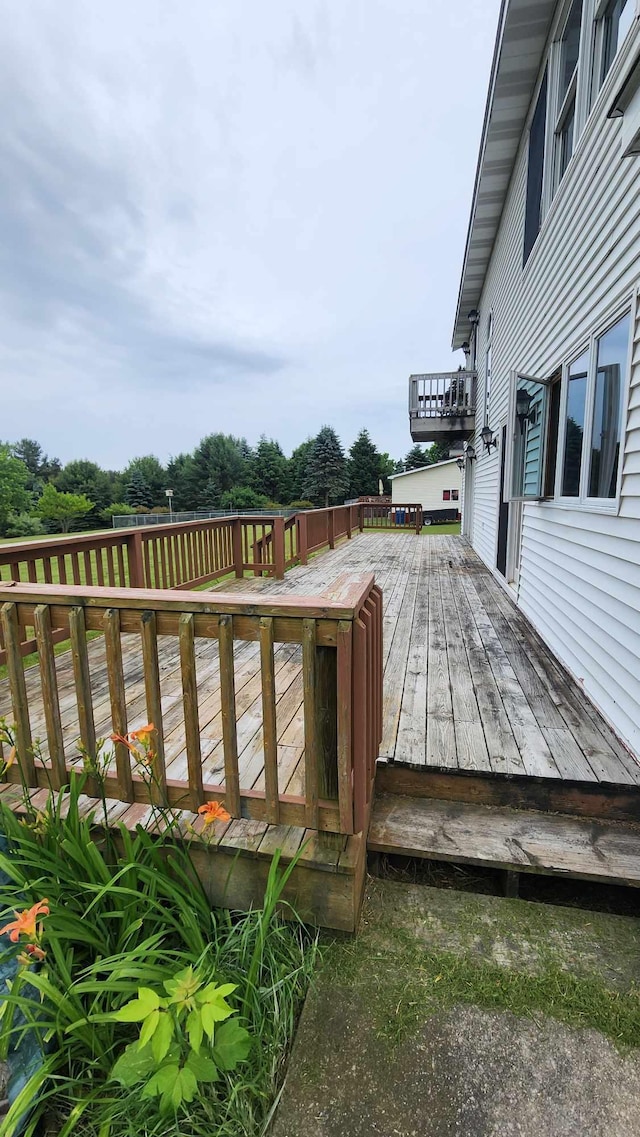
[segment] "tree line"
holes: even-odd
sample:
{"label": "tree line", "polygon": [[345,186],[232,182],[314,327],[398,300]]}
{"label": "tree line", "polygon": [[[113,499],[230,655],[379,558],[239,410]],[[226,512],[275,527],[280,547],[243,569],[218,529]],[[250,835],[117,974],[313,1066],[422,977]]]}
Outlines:
{"label": "tree line", "polygon": [[106,470],[89,459],[73,460],[64,465],[57,458],[49,458],[37,441],[25,438],[15,444],[0,443],[0,536],[18,537],[79,528],[89,529],[112,524],[112,515],[168,511],[166,489],[173,489],[172,507],[174,511],[233,509],[244,511],[289,506],[301,508],[339,504],[348,499],[390,492],[389,475],[432,463],[447,455],[437,443],[427,449],[414,445],[401,462],[378,449],[364,428],[346,453],[334,429],[324,425],[315,438],[308,438],[287,457],[276,440],[262,436],[254,448],[244,439],[221,433],[205,435],[192,452],[179,454],[164,465],[153,454],[133,458],[122,471]]}

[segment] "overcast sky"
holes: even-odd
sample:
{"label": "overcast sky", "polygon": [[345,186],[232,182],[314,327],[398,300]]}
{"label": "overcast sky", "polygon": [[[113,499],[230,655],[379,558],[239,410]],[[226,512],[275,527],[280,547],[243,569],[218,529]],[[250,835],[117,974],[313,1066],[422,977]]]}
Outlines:
{"label": "overcast sky", "polygon": [[30,0],[10,0],[3,6],[0,141],[0,440],[32,436],[63,461],[87,456],[115,469],[134,456],[154,451],[161,459],[193,447],[203,434],[219,430],[245,436],[254,444],[262,432],[279,439],[287,452],[328,421],[348,446],[362,425],[396,458],[408,450],[407,379],[409,372],[455,368],[464,357],[451,355],[450,340],[498,10],[497,0]]}

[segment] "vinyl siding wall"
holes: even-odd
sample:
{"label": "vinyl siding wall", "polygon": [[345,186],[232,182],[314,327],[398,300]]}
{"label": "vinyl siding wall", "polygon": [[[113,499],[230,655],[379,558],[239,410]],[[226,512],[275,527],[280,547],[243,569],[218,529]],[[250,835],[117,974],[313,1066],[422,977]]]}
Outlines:
{"label": "vinyl siding wall", "polygon": [[[461,509],[461,472],[456,462],[452,461],[442,465],[440,464],[393,478],[392,482],[392,504],[421,504],[424,510]],[[459,501],[443,501],[442,494],[444,490],[455,490],[459,493]]]}
{"label": "vinyl siding wall", "polygon": [[[522,140],[481,299],[478,344],[478,406],[484,406],[484,365],[488,314],[493,311],[492,376],[489,424],[498,434],[507,418],[510,370],[547,378],[585,345],[589,335],[627,302],[632,306],[634,337],[628,409],[623,439],[624,453],[621,500],[618,515],[567,507],[555,502],[525,503],[517,599],[525,613],[635,753],[640,755],[640,313],[635,299],[640,280],[640,158],[620,158],[621,121],[606,119],[619,66],[614,65],[591,114],[524,270],[522,266],[527,154],[527,130]],[[496,563],[500,453],[484,451],[478,434],[483,422],[478,420],[471,529],[472,544],[490,568]],[[637,26],[618,63],[634,57],[640,44],[640,33]]]}

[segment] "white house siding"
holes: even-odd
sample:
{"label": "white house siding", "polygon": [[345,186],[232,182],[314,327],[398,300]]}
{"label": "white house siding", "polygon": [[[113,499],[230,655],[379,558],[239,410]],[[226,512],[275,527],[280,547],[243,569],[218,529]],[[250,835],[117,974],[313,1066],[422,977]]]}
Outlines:
{"label": "white house siding", "polygon": [[[425,510],[460,509],[461,503],[461,472],[455,460],[395,476],[391,480],[393,504],[421,504]],[[458,490],[459,501],[444,501],[442,496],[443,490]]]}
{"label": "white house siding", "polygon": [[[522,266],[528,123],[522,139],[479,307],[478,406],[484,406],[484,364],[487,317],[493,310],[491,426],[498,433],[507,417],[510,370],[547,377],[585,342],[591,331],[623,301],[633,297],[640,281],[640,158],[620,158],[620,121],[605,118],[621,67],[638,51],[640,32],[636,27],[604,85],[524,270]],[[625,440],[620,516],[568,508],[552,503],[525,503],[517,601],[564,664],[583,681],[586,690],[628,744],[640,755],[640,319],[636,312],[632,376]],[[476,551],[492,569],[496,563],[500,452],[485,453],[479,437],[483,416],[478,413],[471,538]]]}

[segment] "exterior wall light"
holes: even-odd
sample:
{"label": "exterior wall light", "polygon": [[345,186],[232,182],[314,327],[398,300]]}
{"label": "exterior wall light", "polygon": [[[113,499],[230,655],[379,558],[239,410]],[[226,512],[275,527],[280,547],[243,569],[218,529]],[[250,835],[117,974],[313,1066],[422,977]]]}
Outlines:
{"label": "exterior wall light", "polygon": [[490,452],[492,448],[498,449],[498,438],[494,434],[488,424],[485,424],[482,429],[481,434],[481,439],[487,452]]}
{"label": "exterior wall light", "polygon": [[478,309],[472,309],[468,314],[468,321],[475,329],[479,323],[480,319],[480,315]]}
{"label": "exterior wall light", "polygon": [[475,461],[476,457],[475,448],[470,444],[466,447],[465,454],[466,459],[469,463]]}
{"label": "exterior wall light", "polygon": [[520,433],[524,434],[526,421],[534,424],[536,420],[536,414],[535,407],[531,410],[532,395],[524,388],[518,388],[516,392],[516,417],[520,425]]}
{"label": "exterior wall light", "polygon": [[464,471],[466,464],[465,458],[461,457],[459,457],[456,461],[456,463],[460,471]]}

